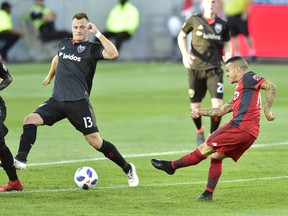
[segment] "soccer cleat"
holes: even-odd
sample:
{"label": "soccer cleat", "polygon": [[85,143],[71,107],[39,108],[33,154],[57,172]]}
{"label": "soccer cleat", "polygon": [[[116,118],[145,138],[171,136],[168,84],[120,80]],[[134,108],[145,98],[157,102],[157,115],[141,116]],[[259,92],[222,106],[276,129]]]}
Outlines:
{"label": "soccer cleat", "polygon": [[200,129],[196,129],[196,134],[197,132],[196,138],[197,146],[199,146],[203,143],[205,142],[204,129],[203,125]]}
{"label": "soccer cleat", "polygon": [[151,164],[157,169],[159,169],[164,171],[169,175],[173,175],[175,173],[175,169],[172,168],[171,163],[171,162],[163,160],[153,159],[151,159]]}
{"label": "soccer cleat", "polygon": [[199,201],[212,201],[213,197],[213,193],[209,193],[205,194],[205,192],[201,194],[197,199]]}
{"label": "soccer cleat", "polygon": [[14,165],[17,170],[24,170],[26,167],[27,166],[25,162],[18,160],[20,159],[14,158]]}
{"label": "soccer cleat", "polygon": [[25,188],[24,187],[20,180],[19,179],[14,181],[9,181],[8,184],[0,187],[0,192],[6,192],[14,190],[17,191],[21,191]]}
{"label": "soccer cleat", "polygon": [[135,168],[134,164],[130,163],[131,167],[131,168],[126,175],[127,175],[128,181],[128,185],[132,187],[135,187],[139,185],[139,179],[136,172],[136,168]]}

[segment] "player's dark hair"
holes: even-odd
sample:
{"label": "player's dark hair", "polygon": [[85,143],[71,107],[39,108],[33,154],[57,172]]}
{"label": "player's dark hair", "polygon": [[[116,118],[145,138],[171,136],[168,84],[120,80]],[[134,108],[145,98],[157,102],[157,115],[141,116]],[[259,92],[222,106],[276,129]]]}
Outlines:
{"label": "player's dark hair", "polygon": [[83,19],[87,19],[85,20],[89,21],[89,19],[86,13],[79,12],[81,13],[77,13],[72,17],[72,21],[74,19],[80,20]]}
{"label": "player's dark hair", "polygon": [[243,61],[244,60],[243,57],[239,56],[235,56],[230,58],[225,62],[225,65],[229,63],[235,62],[241,60]]}
{"label": "player's dark hair", "polygon": [[232,57],[225,62],[225,66],[226,65],[229,63],[236,63],[236,65],[240,67],[245,69],[245,71],[248,67],[248,64],[246,60],[241,56],[235,56],[233,57]]}

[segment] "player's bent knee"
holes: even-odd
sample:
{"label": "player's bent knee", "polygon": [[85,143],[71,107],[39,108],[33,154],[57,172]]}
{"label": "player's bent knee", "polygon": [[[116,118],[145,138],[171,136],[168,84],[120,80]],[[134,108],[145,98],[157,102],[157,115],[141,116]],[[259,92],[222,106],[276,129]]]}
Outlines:
{"label": "player's bent knee", "polygon": [[23,125],[32,124],[38,125],[42,125],[43,123],[43,121],[39,114],[33,113],[25,117],[23,121]]}

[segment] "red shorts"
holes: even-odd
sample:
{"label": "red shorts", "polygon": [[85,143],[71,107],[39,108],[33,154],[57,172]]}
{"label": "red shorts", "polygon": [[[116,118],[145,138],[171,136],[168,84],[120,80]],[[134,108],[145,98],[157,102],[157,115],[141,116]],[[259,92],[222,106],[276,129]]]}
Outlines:
{"label": "red shorts", "polygon": [[238,127],[234,126],[229,123],[226,124],[220,127],[210,135],[208,139],[206,141],[207,145],[211,146],[212,148],[216,150],[217,153],[221,155],[223,154],[227,156],[228,157],[230,157],[236,162],[249,147],[253,144],[256,139],[257,138],[248,133],[244,131],[239,129]]}

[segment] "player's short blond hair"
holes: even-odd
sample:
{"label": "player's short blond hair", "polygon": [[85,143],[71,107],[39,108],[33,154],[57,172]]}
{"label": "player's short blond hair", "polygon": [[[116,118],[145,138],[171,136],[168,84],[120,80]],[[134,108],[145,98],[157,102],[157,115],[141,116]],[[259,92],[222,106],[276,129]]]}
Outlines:
{"label": "player's short blond hair", "polygon": [[72,18],[72,20],[75,19],[79,20],[83,19],[87,19],[85,20],[89,21],[89,19],[86,13],[79,12],[79,13],[74,14]]}

